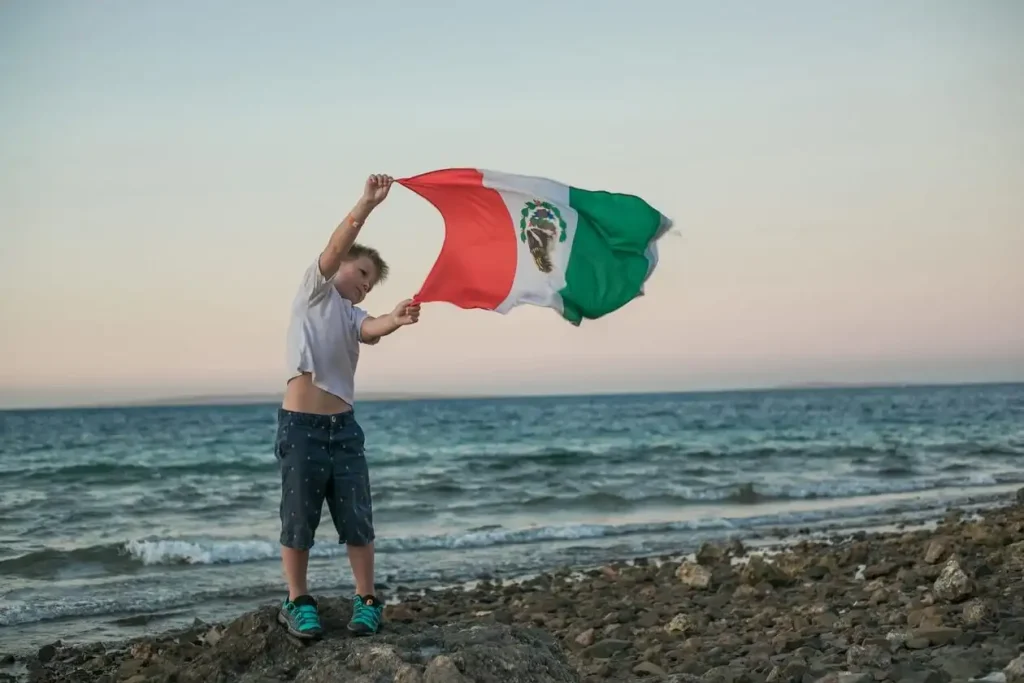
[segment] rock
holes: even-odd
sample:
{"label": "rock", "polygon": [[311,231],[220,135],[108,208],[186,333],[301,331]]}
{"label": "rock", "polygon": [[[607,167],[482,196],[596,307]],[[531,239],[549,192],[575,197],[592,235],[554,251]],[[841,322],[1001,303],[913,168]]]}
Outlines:
{"label": "rock", "polygon": [[941,673],[931,669],[921,669],[923,670],[905,671],[901,672],[896,680],[900,683],[945,683],[945,679]]}
{"label": "rock", "polygon": [[696,554],[696,560],[699,565],[710,567],[725,562],[728,557],[728,551],[723,547],[717,544],[711,543],[703,543],[700,547]]}
{"label": "rock", "polygon": [[950,602],[960,602],[971,596],[974,590],[974,584],[970,577],[964,572],[956,558],[950,558],[933,585],[933,592],[937,598]]}
{"label": "rock", "polygon": [[581,654],[585,657],[599,659],[604,659],[612,657],[617,653],[631,647],[631,643],[625,640],[609,639],[604,639],[585,649]]}
{"label": "rock", "polygon": [[965,681],[979,677],[988,671],[988,667],[983,663],[985,656],[977,652],[974,657],[966,656],[951,656],[933,660],[933,664],[938,663],[940,667],[953,681]]}
{"label": "rock", "polygon": [[602,635],[605,638],[621,640],[629,640],[633,634],[633,630],[629,626],[621,624],[614,624],[606,627]]}
{"label": "rock", "polygon": [[133,658],[127,658],[118,666],[116,677],[119,679],[128,679],[138,674],[145,666],[145,662],[141,660]]}
{"label": "rock", "polygon": [[821,678],[817,679],[817,683],[874,683],[874,678],[870,673],[860,672],[838,672],[828,674]]}
{"label": "rock", "polygon": [[[352,610],[347,600],[340,598],[322,598],[319,604],[328,636],[311,646],[297,648],[276,621],[275,609],[271,606],[243,616],[227,625],[215,645],[203,647],[190,662],[175,654],[185,646],[166,643],[152,657],[150,666],[162,661],[174,663],[177,683],[237,683],[264,680],[294,680],[298,683],[326,683],[337,680],[365,683],[380,681],[399,681],[406,683],[537,681],[564,683],[578,680],[578,675],[552,637],[545,632],[489,622],[448,622],[441,626],[422,623],[411,625],[394,623],[373,638],[352,638],[341,635]],[[143,675],[147,681],[159,678],[139,659],[124,660],[117,680]],[[54,682],[65,678],[53,677]]]}
{"label": "rock", "polygon": [[[1010,662],[1003,670],[1007,683],[1024,683],[1024,655],[1021,655]],[[1021,493],[1024,489],[1018,490],[1018,499],[1021,499]]]}
{"label": "rock", "polygon": [[644,661],[637,664],[632,670],[634,674],[651,676],[664,677],[666,674],[665,670],[653,663],[648,661]]}
{"label": "rock", "polygon": [[471,683],[469,679],[461,673],[450,656],[444,655],[440,655],[433,658],[426,668],[423,675],[423,683]]}
{"label": "rock", "polygon": [[665,630],[670,633],[684,633],[684,634],[693,628],[693,623],[688,615],[682,613],[676,614],[666,626]]}
{"label": "rock", "polygon": [[890,666],[892,662],[892,658],[889,650],[876,645],[853,645],[847,651],[847,665],[856,670],[871,669],[884,669]]}
{"label": "rock", "polygon": [[948,551],[947,543],[942,539],[935,539],[928,544],[924,557],[924,561],[929,564],[935,564],[941,561],[946,555]]}
{"label": "rock", "polygon": [[816,581],[823,579],[830,574],[827,567],[820,565],[813,565],[809,567],[806,573],[807,577]]}
{"label": "rock", "polygon": [[758,589],[750,585],[742,584],[733,591],[733,598],[737,600],[743,600],[757,596],[759,592]]}
{"label": "rock", "polygon": [[38,651],[37,656],[38,662],[46,663],[53,659],[56,653],[56,648],[51,644],[42,646]]}
{"label": "rock", "polygon": [[876,579],[880,577],[884,577],[894,573],[899,567],[896,563],[890,562],[883,562],[878,564],[867,566],[864,571],[865,578],[869,580]]}
{"label": "rock", "polygon": [[736,683],[738,677],[737,672],[727,666],[717,666],[705,672],[701,678],[702,683]]}
{"label": "rock", "polygon": [[740,579],[745,585],[755,586],[764,583],[774,586],[783,586],[789,584],[791,580],[780,568],[768,562],[760,554],[749,557],[747,562],[740,572]]}
{"label": "rock", "polygon": [[924,608],[916,610],[912,610],[907,616],[907,623],[911,628],[915,628],[929,626],[942,626],[943,622],[943,614],[942,610],[934,606],[929,606]]}
{"label": "rock", "polygon": [[218,627],[212,627],[203,637],[203,642],[209,646],[214,646],[222,639],[222,630]]}
{"label": "rock", "polygon": [[385,614],[385,620],[389,622],[401,622],[406,623],[415,620],[416,616],[413,610],[408,604],[398,603],[397,604],[387,605],[384,610]]}
{"label": "rock", "polygon": [[990,612],[988,606],[983,600],[975,599],[965,604],[962,610],[962,618],[965,624],[970,627],[978,626],[986,621]]}
{"label": "rock", "polygon": [[683,583],[688,586],[696,589],[705,590],[711,587],[713,579],[713,575],[710,569],[696,563],[684,562],[679,567],[676,573],[677,578]]}
{"label": "rock", "polygon": [[585,648],[593,644],[595,640],[595,632],[594,628],[588,628],[577,636],[574,640],[575,643]]}
{"label": "rock", "polygon": [[904,644],[907,649],[912,650],[921,650],[929,648],[931,646],[931,642],[927,637],[915,636],[915,637],[908,638]]}
{"label": "rock", "polygon": [[889,646],[890,651],[894,652],[906,645],[906,644],[910,638],[907,633],[899,631],[892,631],[886,634],[886,640]]}
{"label": "rock", "polygon": [[423,676],[418,669],[411,665],[406,664],[399,668],[394,677],[394,683],[424,683],[424,679]]}
{"label": "rock", "polygon": [[0,664],[5,666],[13,664],[15,661],[15,657],[11,654],[3,654],[0,658]]}
{"label": "rock", "polygon": [[661,620],[659,615],[656,611],[652,610],[641,615],[636,621],[637,626],[641,628],[651,628],[657,625]]}
{"label": "rock", "polygon": [[961,629],[946,627],[920,627],[913,632],[913,637],[927,640],[931,646],[943,646],[954,642],[962,633]]}

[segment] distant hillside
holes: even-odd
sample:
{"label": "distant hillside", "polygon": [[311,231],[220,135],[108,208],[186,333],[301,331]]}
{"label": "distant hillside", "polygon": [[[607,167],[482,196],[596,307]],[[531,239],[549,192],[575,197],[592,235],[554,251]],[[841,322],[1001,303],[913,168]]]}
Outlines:
{"label": "distant hillside", "polygon": [[878,382],[840,382],[819,381],[815,382],[804,382],[780,385],[774,388],[783,390],[802,389],[859,389],[888,388],[914,386],[904,383],[892,382],[894,383]]}

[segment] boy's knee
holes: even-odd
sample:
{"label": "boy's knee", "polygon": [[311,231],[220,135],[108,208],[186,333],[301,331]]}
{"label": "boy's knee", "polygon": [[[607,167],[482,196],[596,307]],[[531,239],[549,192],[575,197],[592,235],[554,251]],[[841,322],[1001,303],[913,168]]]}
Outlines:
{"label": "boy's knee", "polygon": [[344,511],[340,518],[335,520],[340,543],[356,547],[371,545],[375,539],[372,515],[372,510],[367,505],[355,505]]}
{"label": "boy's knee", "polygon": [[339,536],[339,541],[349,546],[358,547],[363,547],[371,545],[375,541],[375,536],[372,524],[367,524],[354,529],[347,529],[345,533]]}
{"label": "boy's knee", "polygon": [[298,551],[307,551],[311,549],[315,543],[315,530],[311,529],[307,526],[289,526],[285,525],[282,529],[279,540],[281,545],[290,549]]}

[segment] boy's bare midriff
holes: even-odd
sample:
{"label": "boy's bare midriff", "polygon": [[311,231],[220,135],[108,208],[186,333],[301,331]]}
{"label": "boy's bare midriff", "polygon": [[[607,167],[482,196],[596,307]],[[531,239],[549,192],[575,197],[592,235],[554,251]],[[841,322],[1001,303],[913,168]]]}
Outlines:
{"label": "boy's bare midriff", "polygon": [[331,415],[352,411],[352,406],[342,399],[313,385],[311,373],[304,373],[291,379],[287,384],[282,408],[289,411],[322,415]]}

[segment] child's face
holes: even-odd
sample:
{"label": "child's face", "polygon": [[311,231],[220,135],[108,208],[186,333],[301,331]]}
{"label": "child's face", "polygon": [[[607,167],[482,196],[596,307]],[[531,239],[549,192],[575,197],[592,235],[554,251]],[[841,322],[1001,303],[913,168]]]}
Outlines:
{"label": "child's face", "polygon": [[378,277],[377,269],[371,260],[365,256],[361,256],[355,259],[344,261],[337,272],[334,283],[339,293],[354,304],[360,304],[372,289]]}

